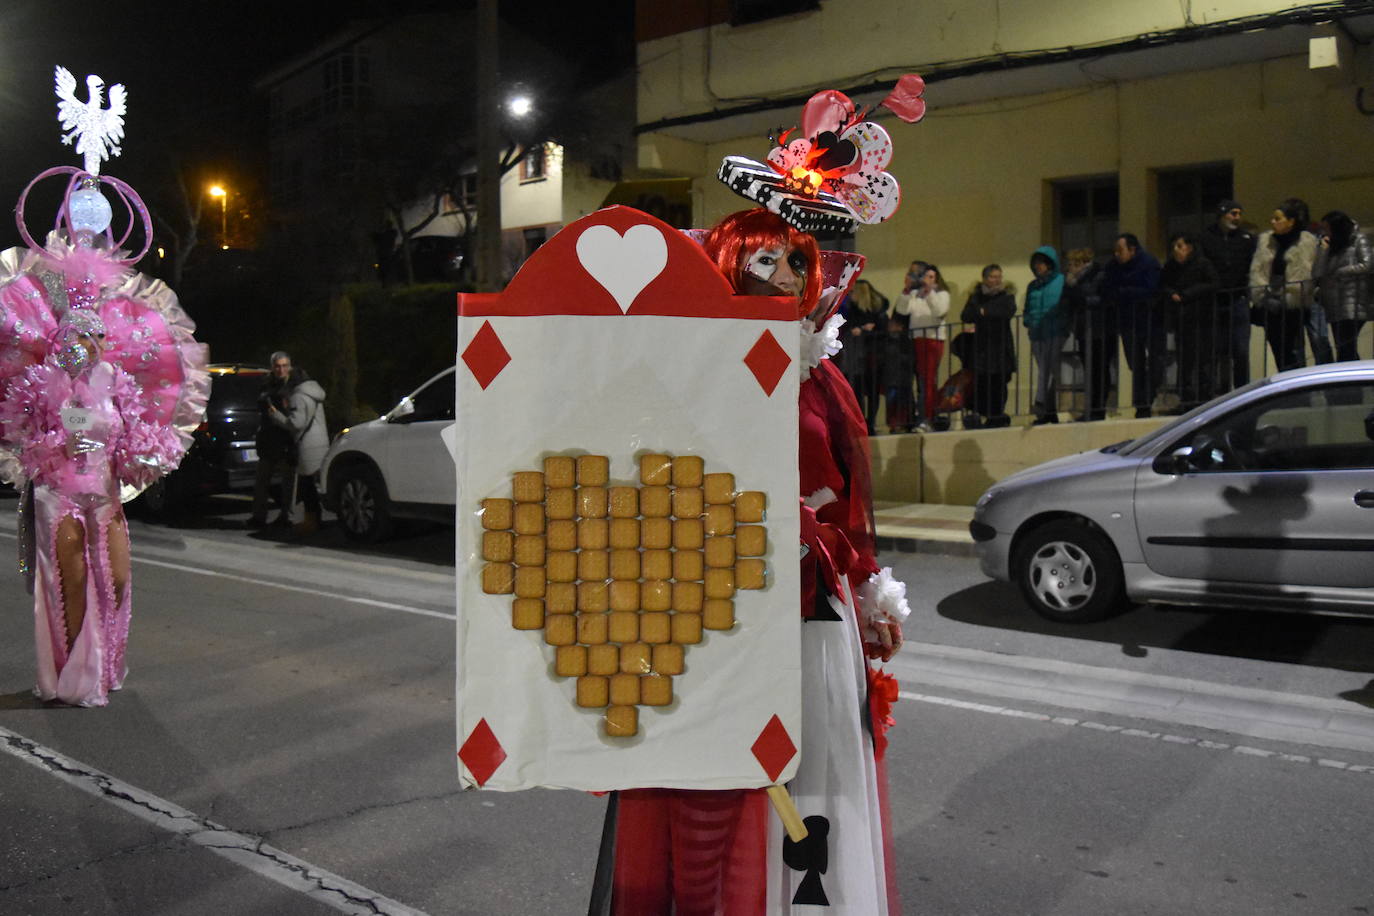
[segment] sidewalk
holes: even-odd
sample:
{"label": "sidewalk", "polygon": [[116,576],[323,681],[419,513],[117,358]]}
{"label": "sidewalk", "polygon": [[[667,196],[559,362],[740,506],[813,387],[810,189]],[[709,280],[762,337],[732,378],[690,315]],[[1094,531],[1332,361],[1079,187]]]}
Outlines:
{"label": "sidewalk", "polygon": [[929,553],[962,556],[975,556],[975,547],[968,529],[974,510],[972,506],[917,503],[875,502],[875,518],[878,549],[911,553]]}

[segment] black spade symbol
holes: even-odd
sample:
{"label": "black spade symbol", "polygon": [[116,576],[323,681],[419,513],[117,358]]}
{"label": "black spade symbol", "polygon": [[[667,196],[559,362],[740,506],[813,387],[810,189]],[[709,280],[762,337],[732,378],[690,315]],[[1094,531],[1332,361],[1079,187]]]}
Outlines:
{"label": "black spade symbol", "polygon": [[830,906],[820,875],[828,870],[828,836],[830,825],[826,817],[818,815],[805,817],[803,821],[809,835],[797,844],[789,838],[783,839],[783,853],[784,863],[793,870],[806,872],[791,901],[795,905]]}
{"label": "black spade symbol", "polygon": [[818,171],[829,172],[848,167],[858,159],[858,149],[850,140],[840,140],[834,132],[827,131],[818,135],[814,143],[814,148],[824,150],[813,163],[813,168]]}

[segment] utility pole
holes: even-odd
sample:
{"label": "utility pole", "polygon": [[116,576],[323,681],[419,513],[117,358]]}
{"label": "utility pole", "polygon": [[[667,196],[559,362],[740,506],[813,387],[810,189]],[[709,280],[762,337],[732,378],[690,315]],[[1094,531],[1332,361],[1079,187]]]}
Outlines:
{"label": "utility pole", "polygon": [[499,139],[501,104],[499,96],[499,28],[498,14],[499,0],[479,0],[477,8],[477,27],[475,31],[479,106],[478,129],[477,271],[479,291],[498,292],[503,282],[501,234]]}

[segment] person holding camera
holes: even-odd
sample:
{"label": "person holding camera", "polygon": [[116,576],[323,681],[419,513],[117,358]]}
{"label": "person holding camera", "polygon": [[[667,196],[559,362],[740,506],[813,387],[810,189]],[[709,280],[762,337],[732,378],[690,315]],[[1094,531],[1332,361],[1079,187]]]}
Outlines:
{"label": "person holding camera", "polygon": [[950,295],[938,268],[932,264],[912,261],[912,269],[908,274],[906,286],[894,305],[893,313],[907,318],[913,353],[913,364],[919,397],[917,429],[930,430],[939,398],[938,369],[944,350],[947,334],[944,322],[949,308]]}
{"label": "person holding camera", "polygon": [[[289,398],[292,369],[291,357],[285,351],[275,351],[270,358],[270,372],[258,395],[259,423],[255,444],[258,460],[251,515],[247,523],[250,528],[266,527],[269,493],[272,479],[279,475],[285,488],[289,488],[295,476],[297,459],[295,443],[290,433],[270,420],[270,412],[274,410],[284,413],[290,409]],[[290,495],[288,491],[281,499],[282,510],[274,525],[290,525],[291,510]]]}
{"label": "person holding camera", "polygon": [[310,534],[318,530],[320,521],[320,501],[315,479],[319,471],[329,443],[323,408],[325,393],[322,387],[302,369],[292,366],[289,355],[279,351],[273,354],[273,377],[285,376],[284,388],[286,396],[284,408],[278,399],[269,396],[266,400],[265,421],[289,438],[295,475],[292,494],[286,501],[283,515],[288,521],[298,499],[304,504],[303,520],[293,527],[297,535]]}

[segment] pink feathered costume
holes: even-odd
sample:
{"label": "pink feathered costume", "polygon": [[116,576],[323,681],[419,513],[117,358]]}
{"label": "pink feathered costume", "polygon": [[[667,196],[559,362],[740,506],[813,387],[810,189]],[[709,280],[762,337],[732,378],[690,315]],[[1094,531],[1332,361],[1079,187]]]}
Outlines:
{"label": "pink feathered costume", "polygon": [[[34,543],[34,603],[38,698],[85,706],[105,705],[109,691],[121,688],[126,672],[125,653],[131,614],[129,586],[118,597],[113,582],[108,538],[122,523],[121,486],[131,495],[175,467],[191,441],[190,433],[202,418],[209,387],[205,347],[192,341],[192,325],[165,284],[132,272],[107,249],[70,246],[54,233],[43,251],[9,250],[0,255],[0,480],[33,486],[32,534]],[[85,531],[86,600],[84,622],[69,651],[57,549],[57,528],[66,517],[76,519]],[[78,368],[63,361],[61,347],[75,339],[70,312],[88,311],[105,330],[103,357]]]}

